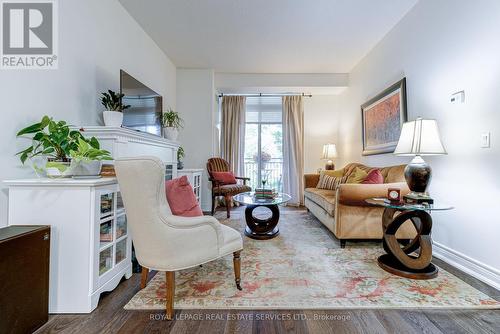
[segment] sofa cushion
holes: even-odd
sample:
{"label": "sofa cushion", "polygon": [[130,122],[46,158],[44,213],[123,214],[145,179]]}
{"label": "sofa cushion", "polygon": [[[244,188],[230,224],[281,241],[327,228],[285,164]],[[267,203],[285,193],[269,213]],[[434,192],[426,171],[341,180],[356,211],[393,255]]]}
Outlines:
{"label": "sofa cushion", "polygon": [[333,177],[340,177],[344,176],[344,169],[342,168],[343,169],[333,170],[324,170],[320,172],[321,176],[323,174]]}
{"label": "sofa cushion", "polygon": [[346,183],[353,184],[351,183],[359,184],[363,182],[366,178],[368,175],[368,173],[364,170],[358,167],[356,167],[354,171],[349,175]]}
{"label": "sofa cushion", "polygon": [[381,174],[380,170],[376,169],[374,169],[370,171],[365,179],[362,183],[365,184],[382,184],[384,183],[384,179],[382,174]]}
{"label": "sofa cushion", "polygon": [[233,173],[234,172],[212,172],[211,174],[212,176],[219,184],[224,185],[236,184],[237,182]]}
{"label": "sofa cushion", "polygon": [[334,216],[335,210],[335,203],[336,203],[335,199],[336,191],[334,190],[323,189],[313,188],[306,188],[304,192],[304,196],[310,200],[323,208],[326,212],[332,216]]}
{"label": "sofa cushion", "polygon": [[335,190],[337,189],[339,184],[343,181],[341,177],[336,177],[330,176],[326,174],[321,173],[320,176],[318,183],[316,187],[316,188],[321,189]]}
{"label": "sofa cushion", "polygon": [[203,213],[198,203],[192,187],[189,182],[186,175],[181,177],[173,179],[165,182],[166,195],[167,201],[173,214],[179,216],[190,217],[203,216]]}

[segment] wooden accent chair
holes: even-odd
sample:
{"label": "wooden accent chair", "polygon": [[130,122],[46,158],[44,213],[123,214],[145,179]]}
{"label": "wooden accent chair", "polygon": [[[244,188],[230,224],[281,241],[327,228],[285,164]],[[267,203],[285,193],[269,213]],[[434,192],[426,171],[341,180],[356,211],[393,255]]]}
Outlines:
{"label": "wooden accent chair", "polygon": [[156,157],[138,157],[136,158],[124,158],[115,160],[115,169],[127,216],[127,221],[134,243],[137,259],[142,268],[141,289],[146,286],[149,270],[166,271],[166,313],[167,319],[172,319],[174,312],[175,271],[191,268],[233,253],[233,261],[236,286],[240,291],[240,253],[243,247],[241,233],[227,226],[221,224],[212,216],[182,217],[173,215],[166,199],[165,188],[165,165]]}
{"label": "wooden accent chair", "polygon": [[229,172],[230,168],[229,163],[225,159],[214,157],[216,158],[210,158],[207,163],[207,169],[209,177],[209,181],[211,181],[212,185],[212,205],[211,214],[214,215],[215,205],[215,200],[217,196],[223,196],[225,199],[226,208],[227,212],[227,218],[230,218],[231,197],[240,193],[251,191],[251,188],[245,183],[251,178],[235,176],[236,180],[242,180],[244,184],[232,184],[226,185],[220,184],[212,177],[212,172]]}

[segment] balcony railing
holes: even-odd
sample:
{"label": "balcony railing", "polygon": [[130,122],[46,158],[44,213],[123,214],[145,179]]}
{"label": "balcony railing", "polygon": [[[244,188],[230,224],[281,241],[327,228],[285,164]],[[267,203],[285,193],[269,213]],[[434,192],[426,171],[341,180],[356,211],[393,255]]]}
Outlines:
{"label": "balcony railing", "polygon": [[[270,160],[262,163],[261,177],[263,180],[267,180],[266,184],[266,188],[270,188],[275,189],[280,192],[282,192],[282,182],[283,160],[280,158],[274,158]],[[245,167],[245,176],[250,178],[250,182],[249,184],[254,190],[256,187],[260,187],[263,185],[258,183],[258,174],[259,163],[253,159],[245,159],[244,163]]]}

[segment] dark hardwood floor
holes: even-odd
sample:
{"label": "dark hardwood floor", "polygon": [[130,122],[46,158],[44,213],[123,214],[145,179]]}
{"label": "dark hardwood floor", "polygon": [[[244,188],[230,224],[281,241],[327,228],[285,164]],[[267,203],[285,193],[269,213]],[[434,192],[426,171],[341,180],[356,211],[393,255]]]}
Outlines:
{"label": "dark hardwood floor", "polygon": [[[163,311],[127,311],[122,308],[140,288],[140,274],[134,274],[131,279],[122,281],[114,291],[102,296],[97,309],[90,314],[78,315],[51,315],[48,323],[35,333],[184,333],[188,334],[195,333],[205,334],[212,333],[418,333],[488,333],[495,334],[500,332],[500,310],[390,310],[375,309],[371,310],[330,310],[326,311],[308,310],[251,311],[225,310],[176,310],[174,321],[165,320]],[[500,292],[470,276],[435,258],[434,263],[455,275],[476,288],[500,301]],[[241,207],[234,212],[241,215]],[[332,234],[325,229],[325,233]],[[332,236],[337,245],[337,240]]]}

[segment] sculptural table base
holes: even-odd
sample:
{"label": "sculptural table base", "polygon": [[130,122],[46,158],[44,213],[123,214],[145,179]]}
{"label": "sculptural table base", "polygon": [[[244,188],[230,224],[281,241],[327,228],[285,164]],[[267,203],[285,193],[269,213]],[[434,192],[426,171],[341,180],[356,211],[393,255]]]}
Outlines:
{"label": "sculptural table base", "polygon": [[[245,215],[247,226],[245,230],[245,235],[251,238],[261,240],[274,238],[279,234],[279,230],[277,226],[279,219],[280,214],[279,209],[277,205],[247,205],[245,211]],[[253,216],[253,210],[260,206],[266,207],[270,209],[272,214],[270,218],[266,219],[259,219]]]}
{"label": "sculptural table base", "polygon": [[[432,257],[432,242],[431,238],[432,218],[428,212],[420,210],[406,210],[395,216],[393,215],[400,210],[390,208],[385,208],[383,216],[383,247],[387,253],[378,258],[378,263],[381,268],[393,274],[412,279],[428,279],[435,278],[438,273],[438,268],[431,263]],[[412,222],[417,232],[417,236],[405,246],[400,245],[395,235],[400,226],[408,220]],[[411,254],[418,250],[418,255]]]}

